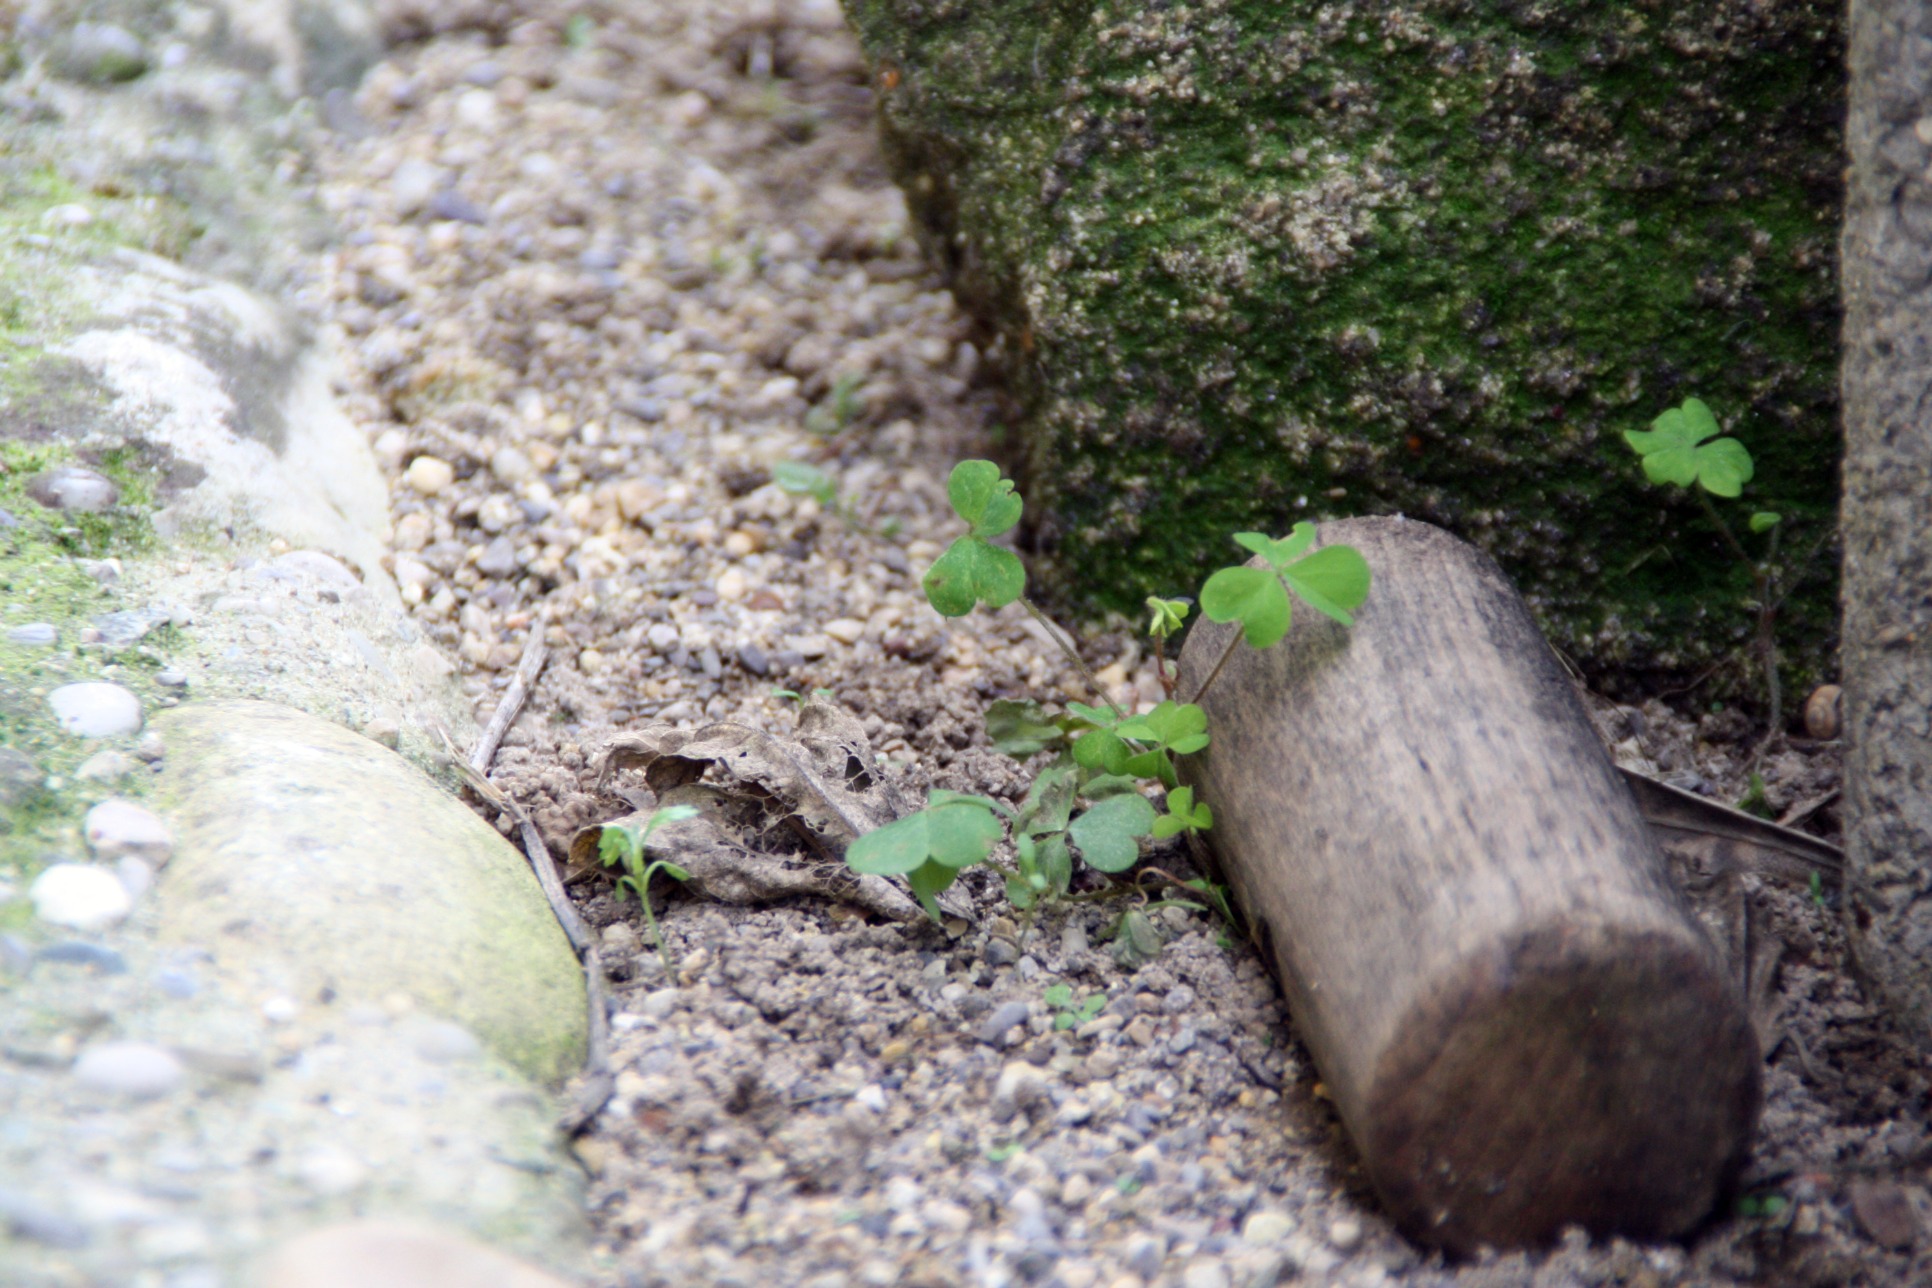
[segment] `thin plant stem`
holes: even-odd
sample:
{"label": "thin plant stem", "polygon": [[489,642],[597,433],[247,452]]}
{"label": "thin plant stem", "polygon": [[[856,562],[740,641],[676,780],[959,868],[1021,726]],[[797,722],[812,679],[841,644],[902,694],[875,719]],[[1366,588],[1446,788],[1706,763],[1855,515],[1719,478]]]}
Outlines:
{"label": "thin plant stem", "polygon": [[1701,488],[1696,494],[1706,514],[1732,552],[1751,571],[1758,608],[1755,648],[1764,677],[1768,708],[1767,732],[1758,754],[1779,734],[1782,719],[1781,684],[1778,673],[1775,634],[1775,618],[1778,605],[1774,600],[1775,584],[1766,564],[1775,559],[1778,530],[1773,529],[1767,561],[1753,560]]}
{"label": "thin plant stem", "polygon": [[1117,720],[1124,720],[1126,716],[1119,706],[1109,697],[1101,683],[1077,652],[1054,624],[1026,597],[1022,596],[1018,601],[1030,616],[1041,626],[1083,677],[1098,699],[1112,711]]}
{"label": "thin plant stem", "polygon": [[1188,701],[1192,704],[1198,704],[1219,676],[1242,639],[1243,631],[1237,626],[1213,669],[1207,678]]}

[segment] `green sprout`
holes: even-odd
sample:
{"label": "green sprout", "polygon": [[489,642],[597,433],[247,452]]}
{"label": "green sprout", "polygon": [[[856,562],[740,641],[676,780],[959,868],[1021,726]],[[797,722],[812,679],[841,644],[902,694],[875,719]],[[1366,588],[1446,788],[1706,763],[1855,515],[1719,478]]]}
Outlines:
{"label": "green sprout", "polygon": [[1104,1009],[1108,999],[1104,992],[1091,993],[1075,1003],[1071,986],[1057,983],[1046,990],[1042,999],[1056,1011],[1054,1031],[1065,1031],[1090,1022]]}
{"label": "green sprout", "polygon": [[1754,645],[1765,681],[1770,738],[1782,727],[1781,692],[1775,636],[1775,616],[1782,599],[1777,558],[1783,516],[1771,510],[1752,511],[1746,523],[1751,534],[1768,535],[1763,559],[1753,558],[1709,498],[1737,499],[1756,471],[1750,451],[1736,438],[1718,437],[1721,428],[1706,403],[1688,396],[1681,405],[1656,416],[1650,431],[1624,431],[1624,440],[1640,456],[1646,477],[1653,483],[1690,489],[1727,548],[1751,574],[1757,628]]}
{"label": "green sprout", "polygon": [[970,532],[954,541],[925,574],[922,584],[933,607],[944,616],[957,617],[970,613],[978,603],[997,610],[1023,597],[1027,575],[1013,552],[992,545],[990,539],[1011,530],[1018,522],[1024,506],[1011,481],[1002,477],[997,466],[987,461],[965,461],[956,466],[948,480],[948,496],[957,515],[969,525]]}
{"label": "green sprout", "polygon": [[1151,834],[1157,839],[1164,839],[1185,833],[1197,833],[1211,829],[1213,821],[1212,811],[1206,803],[1194,804],[1192,787],[1181,786],[1169,791],[1167,801],[1168,813],[1156,819]]}
{"label": "green sprout", "polygon": [[872,875],[905,875],[920,903],[935,923],[943,920],[935,897],[951,885],[963,868],[985,861],[1003,836],[998,816],[1011,811],[987,798],[934,789],[927,807],[859,837],[847,848],[846,863],[856,873]]}
{"label": "green sprout", "polygon": [[864,410],[865,402],[862,391],[866,379],[861,373],[849,372],[836,378],[826,397],[807,414],[803,427],[810,433],[823,436],[835,435],[849,427]]}
{"label": "green sprout", "polygon": [[691,873],[667,859],[645,861],[645,842],[660,824],[696,817],[699,811],[692,806],[670,806],[654,810],[642,826],[630,824],[605,824],[599,836],[599,856],[605,866],[622,866],[625,874],[617,880],[617,894],[621,902],[627,888],[637,897],[667,975],[675,975],[675,961],[655,917],[648,893],[650,882],[660,872],[679,882],[689,880]]}

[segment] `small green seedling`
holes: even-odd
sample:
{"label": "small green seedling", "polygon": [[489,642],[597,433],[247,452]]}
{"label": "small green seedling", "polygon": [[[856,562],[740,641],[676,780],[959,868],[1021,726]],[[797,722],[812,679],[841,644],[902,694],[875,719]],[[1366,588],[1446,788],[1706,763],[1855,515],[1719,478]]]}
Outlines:
{"label": "small green seedling", "polygon": [[860,516],[855,506],[840,493],[836,482],[826,471],[808,463],[797,461],[779,461],[771,467],[772,482],[789,495],[809,497],[851,529],[862,534],[888,539],[896,535],[900,525],[896,518],[876,527]]}
{"label": "small green seedling", "polygon": [[1640,456],[1646,477],[1653,483],[1690,489],[1732,555],[1751,572],[1758,627],[1754,644],[1765,681],[1770,734],[1782,727],[1781,692],[1774,627],[1780,601],[1777,554],[1783,516],[1772,510],[1754,510],[1746,523],[1752,534],[1768,535],[1762,560],[1751,556],[1709,498],[1737,499],[1755,472],[1754,460],[1741,441],[1720,436],[1720,427],[1707,404],[1691,396],[1678,407],[1666,410],[1653,421],[1651,431],[1624,431],[1624,440]]}
{"label": "small green seedling", "polygon": [[1054,1026],[1055,1031],[1064,1031],[1086,1024],[1097,1016],[1107,1004],[1107,996],[1100,992],[1090,994],[1075,1003],[1071,986],[1064,984],[1056,984],[1045,991],[1043,998],[1047,1005],[1056,1011]]}
{"label": "small green seedling", "polygon": [[1165,651],[1166,641],[1179,633],[1192,606],[1192,602],[1184,598],[1165,599],[1151,596],[1144,601],[1151,614],[1148,631],[1155,644],[1156,674],[1162,686],[1165,696],[1171,699],[1174,695],[1177,679],[1174,666],[1168,662]]}
{"label": "small green seedling", "polygon": [[1163,839],[1184,833],[1198,833],[1211,829],[1213,821],[1212,811],[1206,803],[1194,803],[1192,787],[1171,788],[1167,797],[1168,813],[1155,820],[1152,835],[1157,839]]}
{"label": "small green seedling", "polygon": [[1001,477],[998,466],[986,461],[964,461],[952,471],[948,485],[949,499],[958,516],[969,525],[970,532],[954,541],[925,574],[922,584],[933,607],[944,616],[955,617],[970,613],[978,603],[997,610],[1021,598],[1025,589],[1025,571],[1015,553],[992,545],[990,539],[1005,533],[1017,525],[1024,506],[1011,481]]}
{"label": "small green seedling", "polygon": [[1810,899],[1816,907],[1823,909],[1827,907],[1822,875],[1819,871],[1814,870],[1809,874],[1808,889]]}
{"label": "small green seedling", "polygon": [[951,885],[963,868],[986,861],[1003,835],[998,815],[1012,815],[1009,809],[987,798],[934,789],[925,808],[859,837],[847,848],[846,861],[851,870],[861,874],[905,876],[922,906],[936,923],[943,919],[935,897]]}
{"label": "small green seedling", "polygon": [[865,402],[862,392],[866,380],[862,374],[849,372],[836,378],[827,396],[807,414],[803,428],[816,435],[827,436],[838,434],[850,426],[864,410]]}
{"label": "small green seedling", "polygon": [[1274,539],[1258,533],[1236,533],[1235,542],[1264,560],[1265,567],[1241,566],[1226,568],[1212,575],[1201,589],[1201,613],[1217,623],[1239,622],[1243,630],[1232,638],[1193,700],[1198,702],[1214,683],[1241,639],[1258,649],[1270,647],[1285,637],[1292,623],[1291,591],[1311,607],[1345,626],[1353,625],[1352,611],[1365,601],[1372,581],[1366,561],[1354,547],[1336,545],[1303,555],[1317,534],[1313,523],[1297,523],[1287,538]]}
{"label": "small green seedling", "polygon": [[648,891],[652,878],[660,872],[680,882],[690,879],[688,871],[666,859],[645,862],[645,842],[660,824],[695,817],[699,811],[692,806],[669,806],[653,811],[642,826],[609,824],[604,826],[599,837],[599,856],[605,866],[622,866],[624,873],[617,881],[617,894],[621,901],[627,888],[637,897],[667,975],[675,975],[675,962],[665,938],[657,924]]}

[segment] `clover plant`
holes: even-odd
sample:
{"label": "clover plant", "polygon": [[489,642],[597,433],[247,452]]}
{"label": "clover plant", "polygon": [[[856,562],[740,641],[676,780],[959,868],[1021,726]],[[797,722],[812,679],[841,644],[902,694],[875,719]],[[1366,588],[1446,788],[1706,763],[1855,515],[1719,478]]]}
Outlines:
{"label": "clover plant", "polygon": [[605,866],[622,866],[625,874],[616,883],[617,896],[621,902],[627,887],[638,899],[667,975],[675,974],[675,963],[663,934],[657,924],[648,893],[651,879],[660,872],[680,882],[690,879],[688,871],[664,858],[645,862],[645,842],[660,824],[695,817],[699,811],[692,806],[668,806],[653,811],[642,825],[606,824],[599,835],[599,856]]}
{"label": "clover plant", "polygon": [[[1023,500],[993,462],[969,459],[955,467],[948,480],[948,499],[968,530],[941,554],[921,580],[931,606],[947,618],[1017,603],[1047,630],[1094,692],[1098,705],[1070,701],[1059,714],[1032,700],[997,699],[986,711],[987,736],[997,750],[1022,761],[1050,754],[1017,809],[981,796],[934,790],[925,808],[859,838],[847,849],[847,864],[859,873],[905,876],[928,915],[940,919],[936,898],[967,866],[991,862],[1002,841],[1011,840],[1012,863],[998,863],[1010,902],[1023,912],[1070,894],[1077,860],[1097,872],[1116,876],[1135,866],[1143,838],[1196,837],[1213,827],[1213,810],[1179,782],[1176,760],[1209,746],[1208,717],[1196,701],[1178,702],[1163,645],[1184,626],[1190,600],[1149,598],[1149,628],[1165,698],[1144,712],[1127,712],[1114,703],[1070,642],[1025,596],[1026,572],[1017,555],[995,542],[1020,522]],[[1315,527],[1304,522],[1279,541],[1256,533],[1237,534],[1236,541],[1263,561],[1260,567],[1234,567],[1215,573],[1200,590],[1201,612],[1213,621],[1241,623],[1201,691],[1205,693],[1238,643],[1268,648],[1284,637],[1291,623],[1291,596],[1347,626],[1367,594],[1371,575],[1359,552],[1341,545],[1309,552]],[[1160,937],[1145,913],[1170,902],[1123,914],[1114,929],[1116,956],[1138,960],[1158,951]],[[1166,789],[1167,813],[1159,813],[1142,791],[1143,782]],[[1175,883],[1219,895],[1220,888],[1204,882]],[[1223,894],[1214,903],[1224,914],[1230,910]]]}
{"label": "clover plant", "polygon": [[1694,495],[1727,548],[1751,574],[1757,627],[1754,644],[1766,686],[1769,738],[1781,727],[1781,690],[1775,638],[1775,618],[1782,599],[1778,548],[1783,516],[1771,510],[1753,510],[1746,521],[1750,533],[1765,537],[1762,557],[1753,557],[1709,498],[1738,499],[1756,471],[1750,452],[1737,438],[1724,437],[1713,413],[1702,400],[1688,396],[1679,407],[1668,409],[1654,419],[1650,431],[1624,431],[1623,438],[1641,460],[1645,475],[1652,483],[1687,489]]}

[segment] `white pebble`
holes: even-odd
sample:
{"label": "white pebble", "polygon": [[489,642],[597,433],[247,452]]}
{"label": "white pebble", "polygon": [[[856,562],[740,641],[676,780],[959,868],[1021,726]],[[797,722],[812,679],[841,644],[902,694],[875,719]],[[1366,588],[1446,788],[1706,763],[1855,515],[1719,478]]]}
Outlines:
{"label": "white pebble", "polygon": [[105,738],[134,733],[141,728],[143,721],[142,705],[134,693],[119,685],[106,682],[83,682],[63,686],[52,691],[46,698],[64,732],[84,738]]}
{"label": "white pebble", "polygon": [[74,778],[83,781],[106,783],[114,782],[131,774],[138,768],[137,762],[125,753],[109,747],[94,754],[81,763],[74,771]]}
{"label": "white pebble", "polygon": [[1360,1243],[1363,1233],[1362,1224],[1351,1218],[1341,1218],[1330,1223],[1328,1230],[1329,1243],[1337,1249],[1343,1251],[1351,1250]]}
{"label": "white pebble", "polygon": [[1288,1237],[1296,1230],[1296,1223],[1293,1217],[1281,1210],[1263,1209],[1251,1213],[1244,1222],[1242,1228],[1242,1240],[1248,1244],[1257,1247],[1269,1247]]}
{"label": "white pebble", "polygon": [[107,868],[71,863],[60,863],[51,866],[41,873],[29,888],[29,895],[40,919],[55,924],[81,930],[98,930],[122,921],[132,910],[132,899],[120,879]]}
{"label": "white pebble", "polygon": [[285,1024],[294,1020],[300,1012],[299,1004],[293,999],[285,995],[278,994],[267,999],[262,1003],[260,1009],[264,1019],[273,1024]]}
{"label": "white pebble", "polygon": [[165,866],[172,854],[173,842],[170,830],[160,818],[145,808],[128,800],[112,798],[94,806],[85,817],[84,832],[88,846],[97,859],[109,859],[129,856],[144,860],[156,869]]}
{"label": "white pebble", "polygon": [[821,628],[824,634],[848,645],[856,644],[864,635],[865,624],[850,618],[839,618],[826,622]]}
{"label": "white pebble", "polygon": [[186,1071],[179,1059],[166,1049],[149,1043],[132,1041],[115,1041],[97,1044],[83,1052],[72,1068],[77,1081],[91,1089],[143,1099],[165,1095],[181,1085]]}
{"label": "white pebble", "polygon": [[358,1188],[368,1176],[368,1167],[352,1153],[335,1146],[320,1146],[303,1156],[296,1164],[296,1176],[309,1189],[322,1196],[340,1196]]}
{"label": "white pebble", "polygon": [[416,1053],[424,1059],[436,1063],[450,1063],[475,1057],[482,1051],[481,1043],[470,1030],[459,1024],[444,1020],[433,1020],[423,1025],[413,1043]]}
{"label": "white pebble", "polygon": [[423,455],[412,460],[404,474],[404,480],[414,491],[426,496],[438,494],[448,488],[454,482],[454,469],[449,463],[435,456]]}
{"label": "white pebble", "polygon": [[498,449],[491,457],[491,471],[499,481],[508,485],[520,485],[536,477],[538,472],[534,463],[526,453],[515,447],[507,446]]}
{"label": "white pebble", "polygon": [[741,569],[733,567],[728,569],[718,577],[716,584],[716,592],[720,599],[727,601],[736,601],[744,598],[749,589],[749,580]]}

